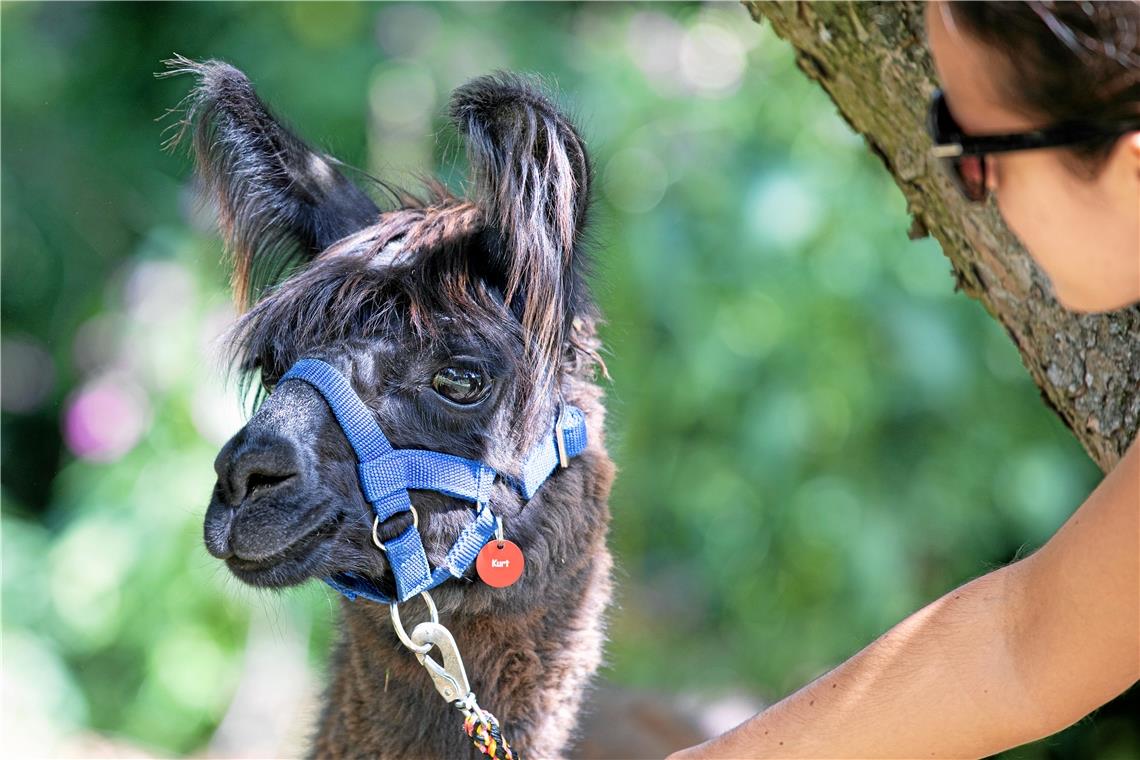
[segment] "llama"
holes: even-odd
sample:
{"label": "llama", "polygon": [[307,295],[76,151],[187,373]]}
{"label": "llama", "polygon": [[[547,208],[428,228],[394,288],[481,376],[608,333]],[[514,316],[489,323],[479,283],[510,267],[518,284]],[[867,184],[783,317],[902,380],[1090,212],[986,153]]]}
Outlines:
{"label": "llama", "polygon": [[[343,591],[341,635],[330,660],[330,679],[311,752],[316,757],[479,757],[461,727],[462,716],[438,694],[427,672],[394,633],[387,605],[370,602],[408,596],[399,610],[410,625],[427,614],[394,576],[403,565],[382,550],[405,540],[422,546],[432,573],[446,565],[461,533],[482,519],[479,545],[495,543],[490,529],[521,547],[526,570],[519,582],[492,588],[463,563],[431,592],[461,652],[473,691],[515,748],[532,757],[560,757],[572,737],[582,697],[600,661],[612,563],[606,544],[613,465],[605,450],[603,394],[593,378],[601,363],[597,313],[586,290],[584,236],[591,179],[590,161],[576,129],[532,81],[505,73],[475,79],[453,92],[448,115],[466,142],[471,174],[469,200],[430,182],[425,201],[376,181],[389,200],[385,211],[346,176],[339,162],[310,148],[275,119],[242,72],[222,62],[174,59],[168,69],[197,78],[171,144],[190,137],[203,189],[213,198],[233,265],[234,297],[247,306],[228,339],[235,366],[266,389],[260,408],[216,457],[217,482],[203,522],[206,548],[244,583],[276,589],[318,578]],[[395,450],[420,450],[468,460],[496,476],[479,482],[480,503],[409,482],[384,496],[415,507],[384,511],[362,489],[363,461],[320,387],[296,375],[301,358],[344,380]],[[561,461],[532,494],[525,486],[530,453],[553,436]],[[569,458],[561,434],[562,408],[578,409],[585,438]]]}

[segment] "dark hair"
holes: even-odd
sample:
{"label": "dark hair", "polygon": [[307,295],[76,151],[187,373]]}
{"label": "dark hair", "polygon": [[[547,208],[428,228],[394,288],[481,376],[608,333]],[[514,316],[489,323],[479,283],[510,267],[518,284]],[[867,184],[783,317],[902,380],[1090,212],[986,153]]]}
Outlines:
{"label": "dark hair", "polygon": [[[1050,0],[1030,0],[1026,2],[948,2],[954,21],[970,34],[1003,56],[1010,66],[1010,75],[1000,84],[1014,108],[1056,123],[1073,120],[1113,123],[1140,117],[1140,1],[1128,0],[1117,2],[1054,2]],[[1108,137],[1069,149],[1087,169],[1097,172],[1112,152],[1117,140]]]}

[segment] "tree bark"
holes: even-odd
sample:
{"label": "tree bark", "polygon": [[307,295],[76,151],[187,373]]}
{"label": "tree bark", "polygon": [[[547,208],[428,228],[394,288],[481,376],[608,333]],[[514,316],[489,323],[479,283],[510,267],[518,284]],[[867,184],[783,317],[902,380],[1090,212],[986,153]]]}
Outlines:
{"label": "tree bark", "polygon": [[764,2],[744,0],[755,21],[768,20],[777,35],[794,46],[798,67],[825,89],[848,124],[865,138],[869,149],[879,156],[905,195],[912,218],[911,237],[933,234],[952,264],[958,288],[977,300],[1005,327],[1048,406],[1059,415],[1103,471],[1110,470],[1136,435],[1140,416],[1140,307],[1134,306],[1108,314],[1080,315],[1066,311],[1050,296],[1045,277],[1005,225],[992,202],[982,211],[968,205],[929,156],[930,141],[925,132],[925,111],[936,82],[925,37],[922,2]]}

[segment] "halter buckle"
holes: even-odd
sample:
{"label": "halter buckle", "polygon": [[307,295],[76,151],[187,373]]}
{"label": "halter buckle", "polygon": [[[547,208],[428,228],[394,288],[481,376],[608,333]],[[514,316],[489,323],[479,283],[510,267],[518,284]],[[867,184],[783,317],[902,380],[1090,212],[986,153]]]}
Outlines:
{"label": "halter buckle", "polygon": [[562,415],[560,414],[555,426],[555,443],[560,466],[563,470],[569,467],[569,460],[565,438],[565,431],[562,425]]}

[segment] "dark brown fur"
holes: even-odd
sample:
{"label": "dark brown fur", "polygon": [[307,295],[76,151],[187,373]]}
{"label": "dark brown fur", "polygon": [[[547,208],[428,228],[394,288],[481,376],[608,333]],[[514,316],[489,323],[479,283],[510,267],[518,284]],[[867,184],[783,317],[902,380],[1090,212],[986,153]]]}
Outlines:
{"label": "dark brown fur", "polygon": [[[272,390],[251,420],[218,454],[218,482],[205,519],[205,545],[241,579],[258,586],[281,587],[350,570],[391,593],[392,581],[385,557],[370,541],[372,511],[358,490],[354,454],[321,398],[305,383],[277,381],[301,356],[319,356],[344,371],[395,446],[423,448],[481,459],[505,475],[516,476],[532,443],[549,432],[555,407],[561,401],[579,406],[587,415],[589,446],[566,470],[558,470],[528,503],[503,481],[496,484],[490,504],[527,556],[523,580],[508,589],[492,589],[468,574],[433,591],[443,622],[455,635],[480,704],[498,717],[509,740],[529,757],[558,757],[569,744],[584,692],[602,657],[604,612],[611,596],[608,495],[615,470],[604,448],[604,410],[594,374],[600,367],[596,312],[585,289],[583,239],[591,176],[584,145],[573,126],[532,82],[510,75],[480,78],[457,90],[449,113],[468,145],[474,183],[471,199],[456,198],[439,185],[429,185],[426,201],[382,186],[393,206],[384,211],[339,172],[335,159],[316,153],[278,123],[241,73],[226,64],[175,59],[171,69],[198,77],[174,141],[191,134],[204,186],[218,205],[220,222],[235,263],[234,289],[239,301],[253,303],[232,331],[231,347],[237,367]],[[345,602],[341,637],[330,664],[331,680],[312,752],[317,757],[475,757],[457,709],[446,704],[415,657],[397,641],[386,608],[366,601]],[[471,514],[471,505],[433,492],[412,492],[428,559],[437,565]],[[492,382],[486,400],[462,408],[440,398],[429,383],[434,372],[457,363],[480,368]],[[410,518],[402,514],[379,527],[382,541],[404,531]],[[423,618],[423,606],[411,601],[403,606],[408,629]]]}
{"label": "dark brown fur", "polygon": [[[610,514],[606,505],[614,468],[600,445],[583,456],[581,473],[567,471],[555,491],[533,506],[551,519],[540,529],[560,538],[541,559],[528,550],[528,579],[536,572],[549,577],[548,583],[534,583],[528,594],[504,611],[493,592],[476,586],[436,595],[444,620],[460,645],[471,684],[483,707],[497,716],[509,741],[529,758],[559,758],[568,746],[588,684],[601,662],[604,639],[603,616],[611,596],[611,559],[604,542]],[[343,634],[330,663],[332,677],[312,754],[316,757],[416,757],[453,758],[474,756],[469,739],[459,729],[459,711],[445,706],[416,659],[394,638],[386,610],[375,605],[345,604]],[[583,396],[575,400],[595,420],[603,413],[598,399]],[[424,607],[417,602],[403,606],[408,624],[423,619]]]}

